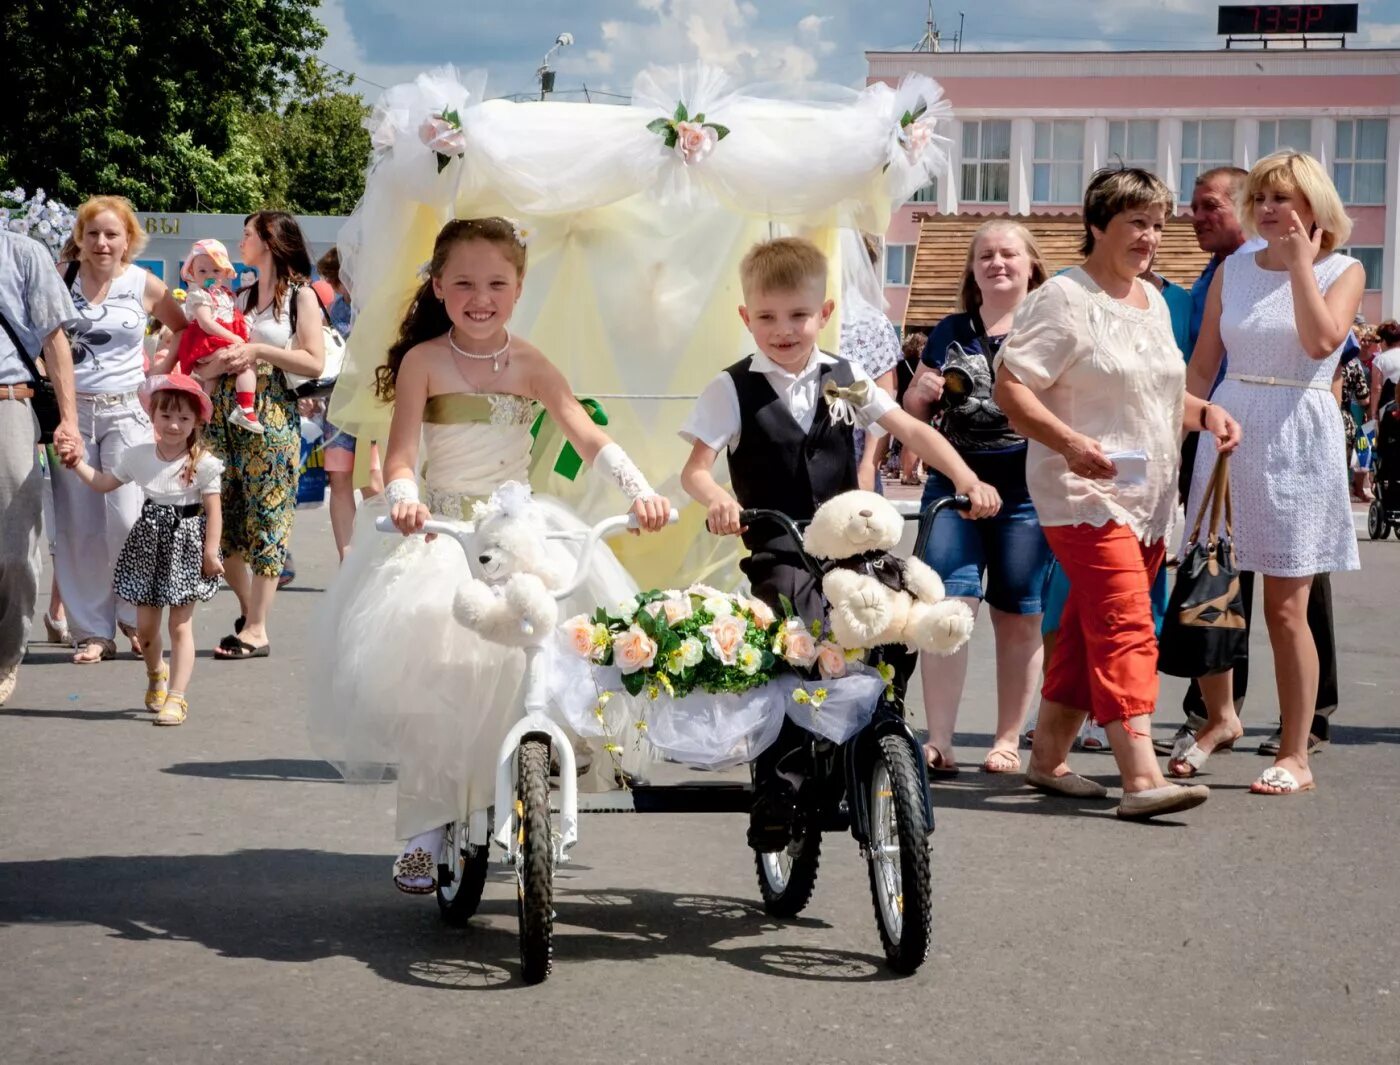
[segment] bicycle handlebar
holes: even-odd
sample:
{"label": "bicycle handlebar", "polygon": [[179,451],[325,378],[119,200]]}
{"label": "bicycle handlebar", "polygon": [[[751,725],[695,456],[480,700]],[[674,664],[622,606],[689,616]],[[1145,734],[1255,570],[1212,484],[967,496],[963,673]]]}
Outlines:
{"label": "bicycle handlebar", "polygon": [[[587,576],[593,551],[602,539],[620,532],[640,528],[635,515],[623,514],[603,519],[584,531],[562,531],[545,533],[545,540],[583,541],[574,575],[563,588],[551,591],[554,598],[562,600],[575,592]],[[469,539],[476,527],[470,523],[430,519],[423,524],[420,534],[436,534],[452,538],[462,548],[474,577],[477,571],[471,555]],[[398,530],[389,516],[380,516],[375,523],[376,529],[383,533],[399,534]],[[673,507],[669,512],[667,525],[675,525],[679,520],[679,512]]]}

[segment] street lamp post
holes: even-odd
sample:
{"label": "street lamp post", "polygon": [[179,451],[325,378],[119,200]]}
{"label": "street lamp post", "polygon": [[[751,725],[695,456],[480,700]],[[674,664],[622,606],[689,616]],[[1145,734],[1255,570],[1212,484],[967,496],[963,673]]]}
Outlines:
{"label": "street lamp post", "polygon": [[554,91],[555,79],[555,72],[549,66],[550,60],[560,48],[572,45],[574,41],[573,35],[567,31],[558,35],[553,46],[545,55],[541,65],[536,72],[540,85],[540,100],[544,101],[548,93]]}

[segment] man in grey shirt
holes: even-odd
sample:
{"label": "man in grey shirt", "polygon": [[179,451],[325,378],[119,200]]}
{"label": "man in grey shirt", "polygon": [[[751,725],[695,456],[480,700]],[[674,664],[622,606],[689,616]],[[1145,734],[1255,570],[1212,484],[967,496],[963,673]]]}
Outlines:
{"label": "man in grey shirt", "polygon": [[70,296],[47,251],[36,240],[0,228],[0,329],[0,705],[13,693],[34,612],[40,569],[39,549],[42,518],[42,475],[36,452],[38,426],[32,409],[33,377],[16,343],[33,362],[39,355],[54,386],[60,410],[60,424],[54,434],[54,445],[65,465],[75,462],[84,453],[77,429],[72,354],[63,327],[79,317]]}

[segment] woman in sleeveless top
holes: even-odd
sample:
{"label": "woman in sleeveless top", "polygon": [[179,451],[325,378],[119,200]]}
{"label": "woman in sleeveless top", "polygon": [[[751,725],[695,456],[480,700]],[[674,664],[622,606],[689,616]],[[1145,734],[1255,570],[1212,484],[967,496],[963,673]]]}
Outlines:
{"label": "woman in sleeveless top", "polygon": [[[78,209],[74,235],[80,252],[76,270],[66,263],[63,268],[79,318],[71,333],[78,415],[87,463],[99,471],[111,471],[130,447],[150,441],[152,429],[136,395],[145,378],[143,339],[151,313],[177,334],[186,325],[182,309],[161,280],[132,262],[146,242],[130,203],[122,197],[102,196],[89,199]],[[76,648],[75,663],[93,663],[114,657],[117,627],[131,639],[133,651],[137,651],[135,606],[117,598],[112,586],[115,560],[141,510],[143,498],[140,486],[128,485],[105,496],[93,492],[69,469],[55,467],[52,476],[56,530],[54,566]]]}
{"label": "woman in sleeveless top", "polygon": [[[226,462],[222,488],[224,577],[239,599],[240,616],[215,650],[216,657],[227,659],[266,657],[270,652],[267,620],[287,553],[296,500],[300,455],[300,422],[295,399],[283,372],[316,378],[325,364],[320,303],[307,281],[312,266],[305,241],[295,219],[285,212],[261,211],[245,218],[239,258],[258,271],[259,280],[239,297],[249,328],[249,343],[228,348],[206,364],[213,384],[214,416],[206,429],[211,448]],[[250,364],[258,367],[255,409],[265,433],[229,432],[227,419],[237,405],[234,376]]]}
{"label": "woman in sleeveless top", "polygon": [[[1239,568],[1261,574],[1283,726],[1276,762],[1250,788],[1258,794],[1278,795],[1314,788],[1306,750],[1319,681],[1319,658],[1305,619],[1314,574],[1360,568],[1351,514],[1341,416],[1330,386],[1364,288],[1364,271],[1358,262],[1333,250],[1346,242],[1352,228],[1335,188],[1317,160],[1303,153],[1283,151],[1259,161],[1247,177],[1241,218],[1246,230],[1269,241],[1264,250],[1227,259],[1212,282],[1200,335],[1190,363],[1188,387],[1194,395],[1207,396],[1227,351],[1227,373],[1214,398],[1238,416],[1245,437],[1231,465],[1235,548]],[[1191,776],[1215,747],[1243,734],[1231,697],[1231,672],[1199,679],[1210,720],[1192,748],[1168,766],[1174,775]],[[1194,513],[1217,455],[1211,441],[1203,436],[1197,455],[1189,513]]]}

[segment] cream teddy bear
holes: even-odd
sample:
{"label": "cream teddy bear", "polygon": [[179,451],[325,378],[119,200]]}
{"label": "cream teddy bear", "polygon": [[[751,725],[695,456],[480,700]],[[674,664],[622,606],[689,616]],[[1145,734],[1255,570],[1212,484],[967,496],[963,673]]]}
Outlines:
{"label": "cream teddy bear", "polygon": [[823,579],[822,590],[829,604],[829,624],[836,642],[847,648],[867,648],[899,642],[913,649],[945,656],[961,648],[972,635],[973,616],[965,602],[944,599],[944,587],[938,575],[919,559],[902,560],[890,553],[902,536],[905,521],[891,503],[875,493],[850,490],[819,506],[804,536],[804,547],[811,556],[835,563]]}
{"label": "cream teddy bear", "polygon": [[558,604],[551,590],[564,587],[568,567],[544,535],[545,529],[527,486],[509,481],[496,489],[489,501],[474,505],[470,556],[481,579],[472,578],[464,582],[456,593],[452,612],[459,623],[490,641],[512,646],[542,645],[558,624]]}

